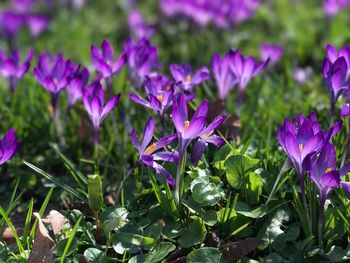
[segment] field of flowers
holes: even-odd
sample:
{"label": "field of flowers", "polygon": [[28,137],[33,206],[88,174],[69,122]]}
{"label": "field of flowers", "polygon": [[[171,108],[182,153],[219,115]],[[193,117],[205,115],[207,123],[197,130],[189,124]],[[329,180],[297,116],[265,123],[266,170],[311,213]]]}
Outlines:
{"label": "field of flowers", "polygon": [[350,262],[350,44],[350,0],[344,0],[98,0],[0,0],[0,262],[131,262],[135,263],[180,262],[220,263],[239,262]]}

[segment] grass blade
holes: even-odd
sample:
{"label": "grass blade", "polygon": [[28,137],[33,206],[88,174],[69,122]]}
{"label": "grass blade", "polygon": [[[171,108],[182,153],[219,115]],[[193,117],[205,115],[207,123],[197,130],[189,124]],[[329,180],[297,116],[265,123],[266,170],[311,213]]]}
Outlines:
{"label": "grass blade", "polygon": [[73,231],[72,231],[70,236],[67,242],[62,255],[60,262],[63,263],[66,255],[72,243],[77,231],[79,226],[82,219],[82,215],[77,221],[75,225],[74,226]]}

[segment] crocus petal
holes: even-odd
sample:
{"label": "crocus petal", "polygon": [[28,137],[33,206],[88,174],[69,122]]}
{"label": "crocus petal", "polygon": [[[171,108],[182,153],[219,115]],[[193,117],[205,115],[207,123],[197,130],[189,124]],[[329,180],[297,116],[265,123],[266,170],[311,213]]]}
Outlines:
{"label": "crocus petal", "polygon": [[140,156],[140,160],[145,164],[148,166],[153,167],[153,162],[154,164],[153,160],[154,160],[152,155],[149,155],[143,154]]}
{"label": "crocus petal", "polygon": [[332,171],[323,175],[320,179],[320,181],[321,185],[326,187],[333,188],[338,187],[340,184],[340,179],[338,171]]}
{"label": "crocus petal", "polygon": [[192,148],[191,159],[192,164],[196,165],[201,157],[208,147],[207,143],[204,141],[200,139],[194,144],[193,150]]}
{"label": "crocus petal", "polygon": [[186,129],[183,134],[183,139],[192,139],[198,136],[199,136],[205,125],[206,119],[205,117],[199,117],[191,121],[189,125]]}
{"label": "crocus petal", "polygon": [[107,116],[110,111],[112,111],[115,106],[119,103],[120,97],[121,95],[119,94],[117,95],[112,97],[106,104],[103,109],[101,119],[102,120]]}
{"label": "crocus petal", "polygon": [[140,146],[139,144],[137,135],[135,129],[133,129],[131,133],[131,139],[132,143],[135,147],[136,148],[139,150]]}
{"label": "crocus petal", "polygon": [[125,64],[127,60],[127,57],[125,53],[122,53],[115,63],[114,64],[112,70],[113,74],[114,74],[118,73]]}
{"label": "crocus petal", "polygon": [[195,119],[199,117],[207,117],[208,111],[208,101],[205,100],[200,103],[200,104],[197,108],[193,115],[192,119]]}
{"label": "crocus petal", "polygon": [[94,97],[91,102],[91,119],[94,127],[97,128],[98,128],[101,122],[102,106],[102,104],[98,97]]}
{"label": "crocus petal", "polygon": [[208,143],[210,143],[216,146],[216,147],[220,147],[225,144],[225,142],[223,138],[217,135],[212,135],[207,138],[204,140]]}
{"label": "crocus petal", "polygon": [[175,182],[174,180],[167,170],[163,167],[157,163],[155,162],[153,162],[153,167],[157,172],[158,173],[165,177],[169,185],[169,186],[173,187],[175,186]]}
{"label": "crocus petal", "polygon": [[347,163],[343,165],[341,169],[339,170],[340,178],[344,177],[350,170],[350,162],[347,162]]}
{"label": "crocus petal", "polygon": [[186,77],[183,72],[181,67],[175,64],[171,64],[169,67],[171,74],[173,77],[177,82],[179,81],[183,81]]}
{"label": "crocus petal", "polygon": [[200,134],[203,134],[213,131],[225,121],[226,117],[225,115],[220,115],[216,117],[207,127],[208,128],[203,129],[202,133]]}
{"label": "crocus petal", "polygon": [[154,160],[156,161],[158,160],[168,162],[178,162],[179,155],[178,152],[162,151],[164,152],[159,152],[152,154]]}
{"label": "crocus petal", "polygon": [[342,182],[344,181],[340,182],[341,187],[349,194],[350,194],[350,182]]}
{"label": "crocus petal", "polygon": [[147,101],[136,94],[132,92],[132,93],[129,94],[129,96],[130,100],[136,103],[143,105],[143,106],[151,108],[150,102]]}
{"label": "crocus petal", "polygon": [[144,151],[151,141],[153,137],[155,128],[155,123],[153,117],[151,117],[147,122],[144,129],[143,134],[142,141],[140,149],[143,151]]}
{"label": "crocus petal", "polygon": [[341,111],[341,117],[344,118],[350,115],[350,108],[349,104],[346,104],[342,106]]}
{"label": "crocus petal", "polygon": [[210,75],[209,71],[207,67],[201,67],[194,75],[192,79],[193,86],[194,85],[199,85],[202,81],[206,81],[210,79]]}
{"label": "crocus petal", "polygon": [[174,141],[178,139],[177,134],[172,134],[174,135],[171,135],[164,137],[160,139],[156,142],[156,146],[154,151],[156,151],[157,150],[165,147],[172,143]]}
{"label": "crocus petal", "polygon": [[111,63],[113,59],[113,49],[111,45],[108,40],[103,40],[101,47],[102,45],[102,55],[104,59],[105,60],[110,62]]}
{"label": "crocus petal", "polygon": [[307,155],[320,149],[321,146],[322,148],[323,142],[323,137],[321,133],[319,133],[314,136],[305,143],[301,152],[301,160],[303,160]]}

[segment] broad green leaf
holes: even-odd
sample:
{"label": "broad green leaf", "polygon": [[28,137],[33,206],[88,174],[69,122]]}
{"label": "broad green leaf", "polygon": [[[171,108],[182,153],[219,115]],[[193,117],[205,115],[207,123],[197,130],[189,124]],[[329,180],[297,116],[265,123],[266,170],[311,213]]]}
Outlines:
{"label": "broad green leaf", "polygon": [[270,221],[261,228],[258,234],[258,236],[263,242],[263,243],[259,248],[259,249],[263,249],[265,248],[274,242],[274,241],[278,236],[283,234],[285,232],[281,229],[282,223],[289,220],[289,213],[287,210],[281,209],[276,212]]}
{"label": "broad green leaf", "polygon": [[263,205],[258,207],[253,210],[251,210],[247,204],[241,202],[237,202],[237,204],[235,210],[236,213],[239,214],[243,215],[250,218],[260,218],[266,215],[268,210],[268,207]]}
{"label": "broad green leaf", "polygon": [[100,250],[96,248],[89,248],[85,250],[84,255],[84,256],[88,263],[104,263],[108,261],[108,259],[104,253]]}
{"label": "broad green leaf", "polygon": [[190,263],[220,263],[222,255],[220,251],[218,249],[209,247],[202,247],[204,248],[197,249],[188,254],[187,258],[187,262]]}
{"label": "broad green leaf", "polygon": [[221,188],[219,183],[215,182],[219,180],[217,178],[210,176],[201,176],[192,181],[191,186],[192,196],[194,200],[203,206],[212,206],[218,203],[220,200],[224,195],[223,191]]}
{"label": "broad green leaf", "polygon": [[247,195],[249,204],[255,204],[259,203],[259,198],[262,193],[264,182],[260,175],[259,174],[255,172],[250,172],[247,179],[247,186],[246,184],[247,191]]}
{"label": "broad green leaf", "polygon": [[205,212],[203,217],[204,223],[210,226],[214,226],[217,222],[218,221],[217,216],[217,212],[214,210],[209,210]]}
{"label": "broad green leaf", "polygon": [[238,189],[242,189],[242,187],[244,187],[245,178],[248,173],[248,172],[252,171],[259,162],[259,160],[258,159],[254,159],[250,157],[241,155],[234,155],[230,157],[225,161],[226,171],[226,176],[229,183],[233,188]]}
{"label": "broad green leaf", "polygon": [[187,248],[199,244],[204,241],[207,232],[202,220],[201,221],[198,217],[196,220],[191,223],[186,227],[183,228],[183,232],[182,234],[178,240],[178,242],[182,247]]}
{"label": "broad green leaf", "polygon": [[161,261],[172,251],[176,248],[176,246],[169,242],[160,242],[155,248],[148,253],[144,255],[138,255],[134,257],[129,260],[129,263],[156,263]]}
{"label": "broad green leaf", "polygon": [[125,208],[121,207],[108,207],[101,213],[100,218],[104,232],[107,233],[125,224],[127,219],[128,213],[128,212]]}

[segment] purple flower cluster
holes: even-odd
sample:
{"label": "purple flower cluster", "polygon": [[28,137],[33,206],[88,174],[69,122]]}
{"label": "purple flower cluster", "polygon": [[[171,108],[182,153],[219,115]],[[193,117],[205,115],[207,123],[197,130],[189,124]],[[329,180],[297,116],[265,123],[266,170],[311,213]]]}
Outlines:
{"label": "purple flower cluster", "polygon": [[348,0],[324,0],[323,3],[324,8],[325,12],[328,17],[332,17],[338,13],[341,10],[350,6],[350,1]]}
{"label": "purple flower cluster", "polygon": [[190,19],[200,26],[205,26],[210,23],[214,24],[218,27],[225,28],[239,23],[252,17],[257,9],[260,5],[260,0],[219,0],[215,1],[207,0],[160,0],[160,8],[164,14],[170,17],[179,17],[183,16]]}
{"label": "purple flower cluster", "polygon": [[0,12],[0,30],[5,37],[9,39],[15,38],[19,31],[24,27],[28,28],[30,35],[34,38],[38,37],[47,27],[49,22],[48,17],[45,15],[37,13],[33,11],[34,7],[34,1],[24,0],[15,0],[17,1],[12,1],[9,9],[4,11]]}
{"label": "purple flower cluster", "polygon": [[10,89],[14,92],[16,88],[18,80],[22,78],[25,73],[29,70],[30,65],[33,54],[33,50],[29,50],[25,59],[23,63],[20,63],[20,55],[18,50],[14,50],[8,57],[1,49],[0,52],[0,75],[6,79],[8,81]]}
{"label": "purple flower cluster", "polygon": [[238,97],[237,111],[239,114],[242,100],[243,94],[250,80],[258,74],[265,68],[269,61],[269,60],[258,62],[252,55],[246,58],[238,51],[229,50],[226,54],[222,59],[219,54],[214,54],[212,61],[212,71],[215,78],[220,100],[225,101],[226,98],[231,90],[237,85],[239,94]]}
{"label": "purple flower cluster", "polygon": [[328,44],[326,48],[326,57],[323,63],[323,75],[328,91],[330,99],[331,111],[332,116],[334,112],[335,105],[340,95],[345,91],[349,89],[350,81],[350,46],[343,47],[338,52],[332,45]]}

